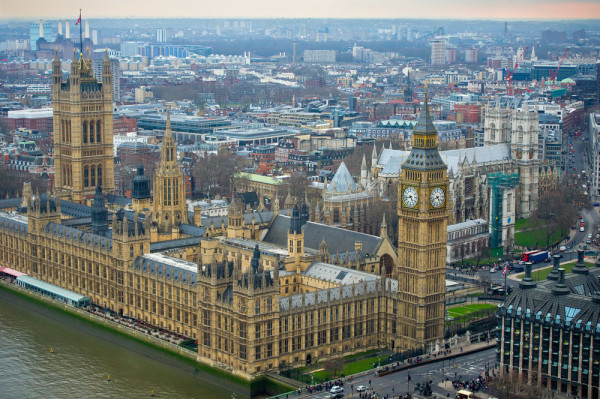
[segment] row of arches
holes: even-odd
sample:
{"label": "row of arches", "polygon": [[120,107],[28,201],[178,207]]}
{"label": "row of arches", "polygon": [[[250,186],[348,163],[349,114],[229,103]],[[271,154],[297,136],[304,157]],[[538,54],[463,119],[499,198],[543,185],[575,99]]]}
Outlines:
{"label": "row of arches", "polygon": [[83,169],[84,187],[94,187],[98,185],[102,186],[102,167],[101,163],[96,165],[85,165]]}
{"label": "row of arches", "polygon": [[84,144],[88,143],[95,143],[93,142],[102,143],[102,125],[100,120],[83,121],[82,129],[82,136]]}
{"label": "row of arches", "polygon": [[[91,143],[102,143],[102,124],[100,120],[91,120],[89,121],[85,120],[82,125],[82,141],[84,144]],[[72,139],[71,120],[63,119],[60,124],[60,128],[61,142],[66,143],[71,143]]]}

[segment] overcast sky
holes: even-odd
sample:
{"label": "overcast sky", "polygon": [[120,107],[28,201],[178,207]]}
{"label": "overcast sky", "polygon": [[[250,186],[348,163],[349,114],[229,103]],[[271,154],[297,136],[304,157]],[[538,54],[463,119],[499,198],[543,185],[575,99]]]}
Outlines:
{"label": "overcast sky", "polygon": [[149,18],[173,18],[179,17],[202,18],[307,18],[400,18],[505,19],[600,19],[600,0],[581,0],[577,1],[561,0],[369,0],[92,0],[0,0],[0,18],[27,18],[64,19],[75,20],[79,13],[79,8],[83,8],[84,19],[109,17],[118,18],[132,17]]}

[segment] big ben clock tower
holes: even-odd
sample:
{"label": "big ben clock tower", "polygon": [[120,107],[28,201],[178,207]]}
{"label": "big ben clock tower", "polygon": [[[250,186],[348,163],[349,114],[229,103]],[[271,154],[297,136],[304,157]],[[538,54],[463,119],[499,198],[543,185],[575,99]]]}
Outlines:
{"label": "big ben clock tower", "polygon": [[447,167],[441,158],[438,149],[438,137],[429,112],[427,94],[426,92],[424,108],[413,131],[411,152],[403,165],[399,183],[398,210],[399,223],[398,262],[398,281],[399,309],[397,313],[399,349],[423,349],[427,351],[431,349],[429,345],[444,337],[446,252],[447,234],[447,202],[448,184]]}

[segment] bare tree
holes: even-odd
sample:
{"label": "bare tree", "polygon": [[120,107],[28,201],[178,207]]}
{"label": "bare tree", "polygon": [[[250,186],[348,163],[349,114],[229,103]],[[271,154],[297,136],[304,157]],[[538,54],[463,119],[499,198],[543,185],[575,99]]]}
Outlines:
{"label": "bare tree", "polygon": [[338,376],[338,372],[342,371],[344,366],[344,362],[342,357],[338,356],[339,357],[334,357],[327,360],[325,363],[324,367],[326,371],[332,375]]}

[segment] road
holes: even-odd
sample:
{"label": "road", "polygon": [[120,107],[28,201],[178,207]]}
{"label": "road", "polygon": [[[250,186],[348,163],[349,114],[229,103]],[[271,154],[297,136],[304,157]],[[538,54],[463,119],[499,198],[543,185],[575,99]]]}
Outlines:
{"label": "road", "polygon": [[[433,380],[432,389],[434,394],[438,397],[444,397],[448,394],[453,398],[455,394],[454,389],[446,390],[437,385],[441,382],[445,381],[446,377],[450,380],[457,378],[464,380],[474,379],[486,371],[487,367],[493,368],[495,363],[495,349],[493,348],[455,358],[454,361],[444,360],[426,364],[403,371],[380,377],[376,377],[373,372],[361,377],[357,377],[350,381],[345,381],[344,388],[345,397],[349,397],[354,390],[352,397],[357,397],[356,388],[361,385],[371,388],[382,397],[409,393],[414,393],[414,388],[417,383],[422,384]],[[328,394],[322,391],[309,396],[313,398],[326,398]],[[407,377],[410,373],[411,381],[407,384]]]}

